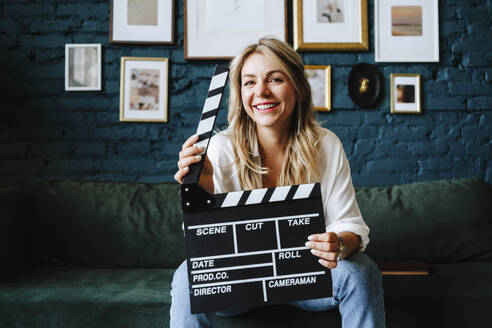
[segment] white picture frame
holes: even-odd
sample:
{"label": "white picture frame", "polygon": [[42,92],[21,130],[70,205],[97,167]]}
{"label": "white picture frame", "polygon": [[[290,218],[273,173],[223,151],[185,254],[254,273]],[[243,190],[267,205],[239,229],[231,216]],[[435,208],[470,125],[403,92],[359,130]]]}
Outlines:
{"label": "white picture frame", "polygon": [[237,0],[233,1],[215,0],[184,0],[184,22],[185,26],[184,47],[184,57],[188,60],[212,60],[231,59],[247,46],[265,36],[272,36],[283,41],[287,41],[286,12],[286,0]]}
{"label": "white picture frame", "polygon": [[391,113],[396,114],[422,114],[421,105],[421,81],[420,74],[391,74]]}
{"label": "white picture frame", "polygon": [[110,7],[110,43],[139,44],[174,44],[174,0],[111,0]]}
{"label": "white picture frame", "polygon": [[375,62],[439,62],[439,9],[438,0],[375,0]]}
{"label": "white picture frame", "polygon": [[101,91],[101,44],[65,44],[65,91]]}
{"label": "white picture frame", "polygon": [[301,51],[367,51],[369,48],[368,33],[368,19],[367,0],[294,0],[293,10],[294,22],[294,49]]}
{"label": "white picture frame", "polygon": [[142,57],[121,57],[121,64],[120,87],[120,121],[129,122],[168,122],[168,79],[169,71],[168,58]]}

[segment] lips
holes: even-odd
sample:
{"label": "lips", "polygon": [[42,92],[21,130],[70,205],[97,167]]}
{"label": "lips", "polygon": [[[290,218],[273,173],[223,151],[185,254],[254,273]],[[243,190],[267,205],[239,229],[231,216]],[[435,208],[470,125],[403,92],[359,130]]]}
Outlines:
{"label": "lips", "polygon": [[278,107],[279,103],[263,103],[252,106],[256,109],[256,110],[262,113],[264,113],[269,112],[274,110]]}

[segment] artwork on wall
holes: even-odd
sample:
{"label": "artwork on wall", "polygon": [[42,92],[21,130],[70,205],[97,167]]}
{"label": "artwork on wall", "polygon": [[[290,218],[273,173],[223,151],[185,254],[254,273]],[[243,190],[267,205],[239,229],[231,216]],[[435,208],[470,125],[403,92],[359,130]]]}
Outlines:
{"label": "artwork on wall", "polygon": [[402,113],[419,114],[421,113],[420,84],[420,74],[391,74],[391,113]]}
{"label": "artwork on wall", "polygon": [[368,38],[368,23],[367,0],[355,0],[351,1],[339,0],[294,0],[294,49],[303,51],[316,50],[335,50],[344,51],[348,50],[361,51],[368,50],[369,45]]}
{"label": "artwork on wall", "polygon": [[185,59],[231,59],[249,44],[255,42],[263,36],[273,36],[286,42],[286,0],[230,0],[226,1],[220,0],[184,0],[185,35],[184,46]]}
{"label": "artwork on wall", "polygon": [[363,107],[374,107],[377,103],[382,93],[383,85],[383,78],[376,66],[366,63],[359,63],[353,67],[349,75],[348,82],[348,92],[349,96],[356,105]]}
{"label": "artwork on wall", "polygon": [[375,62],[439,62],[439,45],[438,0],[375,0]]}
{"label": "artwork on wall", "polygon": [[168,106],[168,58],[121,57],[121,64],[120,89],[120,121],[167,122]]}
{"label": "artwork on wall", "polygon": [[315,110],[320,111],[331,111],[331,67],[328,65],[305,65],[305,71],[309,82],[311,87],[312,99],[314,106]]}
{"label": "artwork on wall", "polygon": [[101,44],[65,44],[65,91],[82,91],[101,90]]}
{"label": "artwork on wall", "polygon": [[110,43],[173,44],[174,42],[174,33],[173,29],[174,23],[174,0],[112,0],[110,6]]}

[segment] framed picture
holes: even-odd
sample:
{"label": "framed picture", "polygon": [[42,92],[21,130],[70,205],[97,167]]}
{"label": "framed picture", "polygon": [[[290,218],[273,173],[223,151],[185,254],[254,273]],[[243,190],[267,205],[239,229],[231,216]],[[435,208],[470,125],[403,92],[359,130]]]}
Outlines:
{"label": "framed picture", "polygon": [[101,90],[101,44],[65,44],[65,91],[86,91]]}
{"label": "framed picture", "polygon": [[375,0],[375,62],[439,62],[439,43],[438,0]]}
{"label": "framed picture", "polygon": [[110,4],[110,43],[165,44],[174,44],[174,0],[112,0]]}
{"label": "framed picture", "polygon": [[206,0],[184,0],[184,19],[185,23],[184,50],[185,59],[230,59],[251,43],[255,42],[263,36],[273,36],[283,41],[287,40],[286,15],[286,0]]}
{"label": "framed picture", "polygon": [[420,89],[421,91],[420,74],[391,74],[391,113],[401,113],[420,114],[421,112]]}
{"label": "framed picture", "polygon": [[312,99],[316,111],[331,111],[331,66],[327,65],[305,65],[305,72],[311,87]]}
{"label": "framed picture", "polygon": [[168,58],[163,58],[121,57],[121,64],[120,91],[120,121],[147,122],[167,122],[168,110]]}
{"label": "framed picture", "polygon": [[368,37],[368,21],[367,0],[294,0],[294,49],[303,51],[316,50],[326,50],[343,51],[347,50],[358,51],[363,51],[368,50],[369,46]]}

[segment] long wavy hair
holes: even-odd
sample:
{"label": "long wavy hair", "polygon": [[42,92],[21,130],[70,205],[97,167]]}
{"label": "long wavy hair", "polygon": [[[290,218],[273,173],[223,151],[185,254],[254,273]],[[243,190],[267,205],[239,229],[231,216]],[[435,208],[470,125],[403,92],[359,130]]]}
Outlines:
{"label": "long wavy hair", "polygon": [[304,65],[302,59],[288,44],[273,38],[260,38],[257,43],[251,44],[232,60],[230,64],[230,90],[228,115],[229,131],[232,138],[235,151],[235,161],[241,186],[245,189],[253,189],[262,188],[262,175],[267,174],[269,170],[257,162],[253,156],[253,142],[256,138],[256,123],[247,114],[242,102],[241,93],[241,72],[245,62],[252,53],[259,53],[280,64],[295,88],[297,101],[290,122],[288,137],[287,151],[277,183],[278,186],[317,182],[319,178],[319,172],[317,168],[319,141],[326,132],[315,120],[310,86],[304,71]]}

